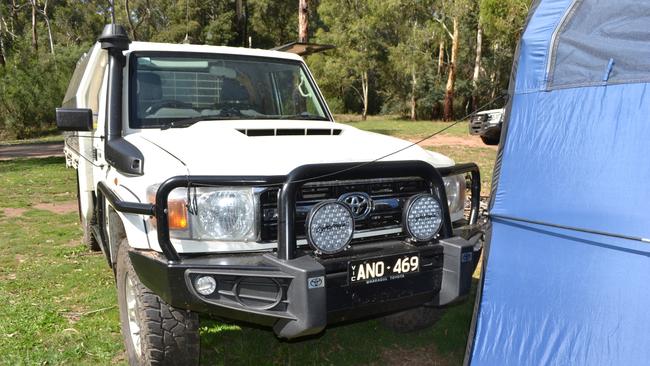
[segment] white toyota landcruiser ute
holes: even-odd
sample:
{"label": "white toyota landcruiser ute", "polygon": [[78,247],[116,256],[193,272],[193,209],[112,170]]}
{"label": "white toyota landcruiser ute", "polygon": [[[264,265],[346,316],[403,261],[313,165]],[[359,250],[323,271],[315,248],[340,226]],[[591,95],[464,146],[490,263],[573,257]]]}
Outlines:
{"label": "white toyota landcruiser ute", "polygon": [[57,110],[57,125],[66,132],[66,164],[77,169],[80,214],[86,244],[103,252],[116,277],[121,325],[130,364],[196,364],[199,356],[199,313],[271,327],[279,338],[296,338],[321,332],[328,324],[380,315],[388,326],[402,332],[428,325],[433,321],[435,308],[459,301],[469,294],[472,276],[482,249],[482,232],[477,224],[480,189],[479,172],[475,164],[454,165],[453,160],[398,139],[364,131],[335,122],[302,57],[286,52],[224,47],[130,42],[121,25],[107,25],[97,44],[79,60],[62,107]]}

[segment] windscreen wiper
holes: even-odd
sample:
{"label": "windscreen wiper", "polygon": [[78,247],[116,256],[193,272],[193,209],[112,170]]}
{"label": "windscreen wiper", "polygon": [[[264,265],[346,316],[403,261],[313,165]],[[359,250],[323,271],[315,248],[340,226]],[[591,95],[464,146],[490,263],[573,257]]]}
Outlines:
{"label": "windscreen wiper", "polygon": [[187,118],[174,121],[160,126],[160,130],[164,130],[172,128],[183,128],[191,126],[196,123],[201,121],[222,120],[226,120],[239,119],[239,117],[217,116],[196,116],[198,117]]}
{"label": "windscreen wiper", "polygon": [[[191,126],[196,123],[203,121],[226,120],[244,119],[241,116],[198,116],[189,118],[181,119],[164,124],[160,126],[161,131],[172,128],[183,128]],[[265,116],[262,118],[247,118],[250,119],[277,119],[300,120],[309,120],[330,121],[326,117],[308,114],[299,114],[295,115],[269,116]]]}
{"label": "windscreen wiper", "polygon": [[301,113],[303,114],[287,115],[280,116],[280,119],[297,120],[312,120],[329,121],[329,119],[323,116],[306,113]]}

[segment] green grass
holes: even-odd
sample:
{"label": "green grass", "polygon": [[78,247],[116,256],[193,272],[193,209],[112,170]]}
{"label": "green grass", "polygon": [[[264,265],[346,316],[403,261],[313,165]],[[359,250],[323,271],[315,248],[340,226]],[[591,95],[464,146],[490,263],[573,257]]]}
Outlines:
{"label": "green grass", "polygon": [[267,329],[258,329],[222,324],[216,321],[203,322],[202,343],[202,360],[208,365],[212,361],[218,364],[262,365],[266,364],[301,365],[360,365],[382,363],[381,355],[395,349],[416,351],[425,348],[430,351],[432,360],[438,354],[454,365],[462,363],[464,349],[472,312],[472,302],[467,302],[459,306],[449,308],[442,319],[432,328],[409,334],[398,334],[385,329],[376,319],[330,327],[323,333],[311,339],[287,342],[279,340]]}
{"label": "green grass", "polygon": [[27,144],[35,143],[58,142],[64,142],[64,136],[59,132],[55,130],[50,132],[44,136],[26,139],[16,139],[0,140],[0,145],[6,145]]}
{"label": "green grass", "polygon": [[[81,233],[76,212],[57,214],[35,208],[38,203],[70,203],[77,199],[74,170],[65,169],[64,158],[24,159],[0,162],[0,298],[4,301],[0,321],[0,365],[96,365],[125,364],[113,277],[102,255],[89,253],[81,243]],[[202,365],[257,365],[286,364],[307,365],[336,364],[357,365],[391,363],[389,355],[401,352],[425,355],[420,359],[454,365],[462,363],[469,324],[471,320],[472,302],[468,301],[458,306],[449,308],[442,319],[432,328],[410,334],[395,334],[383,328],[376,319],[331,327],[318,337],[290,342],[278,340],[270,330],[223,323],[209,318],[202,319]],[[478,161],[484,177],[490,177],[495,153],[494,149],[451,146],[431,148],[460,161]],[[359,122],[364,129],[388,131],[398,137],[413,136],[427,132],[431,122],[383,121]],[[18,217],[15,208],[24,210]]]}
{"label": "green grass", "polygon": [[448,156],[458,163],[465,163],[472,162],[476,163],[479,167],[482,185],[481,190],[481,196],[489,196],[496,153],[496,150],[490,148],[484,147],[446,146],[426,147],[428,149]]}
{"label": "green grass", "polygon": [[[0,249],[0,298],[3,304],[0,325],[0,364],[12,365],[55,364],[108,364],[122,349],[112,275],[101,255],[88,253],[80,243],[81,231],[77,222],[77,213],[57,214],[31,207],[37,203],[75,200],[75,180],[72,170],[65,170],[63,158],[49,158],[0,162]],[[6,208],[20,208],[26,210],[19,216],[7,215]]]}
{"label": "green grass", "polygon": [[19,208],[27,208],[39,203],[51,203],[76,201],[76,182],[73,170],[65,170],[65,161],[61,158],[44,158],[40,159],[22,159],[3,161],[0,165],[0,208],[10,207]]}
{"label": "green grass", "polygon": [[[369,116],[366,121],[361,121],[358,116],[342,115],[338,115],[334,117],[337,122],[344,123],[357,128],[373,132],[404,138],[416,139],[425,137],[437,131],[450,126],[453,122],[431,121],[413,121],[401,119],[393,116]],[[469,135],[467,123],[462,121],[444,131],[445,135],[464,137]]]}

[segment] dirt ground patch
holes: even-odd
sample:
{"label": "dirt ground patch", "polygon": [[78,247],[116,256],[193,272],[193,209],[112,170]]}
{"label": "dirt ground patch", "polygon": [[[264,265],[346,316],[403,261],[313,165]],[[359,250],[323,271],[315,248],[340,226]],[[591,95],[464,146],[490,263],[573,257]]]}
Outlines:
{"label": "dirt ground patch", "polygon": [[77,201],[66,201],[68,202],[52,203],[42,203],[32,206],[37,209],[44,210],[57,214],[66,214],[78,211],[77,210]]}
{"label": "dirt ground patch", "polygon": [[23,215],[23,213],[27,211],[27,209],[21,208],[4,208],[3,211],[5,216],[11,218],[15,217],[19,217]]}
{"label": "dirt ground patch", "polygon": [[126,359],[126,352],[121,352],[114,356],[111,363],[114,364],[118,364],[125,363]]}
{"label": "dirt ground patch", "polygon": [[73,239],[67,242],[68,243],[62,244],[66,247],[75,247],[79,246],[80,242],[80,240],[78,239]]}
{"label": "dirt ground patch", "polygon": [[28,144],[4,145],[0,145],[0,161],[23,157],[28,158],[58,156],[63,156],[63,142],[57,142],[34,143]]}
{"label": "dirt ground patch", "polygon": [[433,346],[423,347],[413,349],[409,349],[393,348],[384,350],[381,354],[381,361],[376,364],[389,365],[406,365],[429,366],[446,366],[451,365],[451,361],[448,358],[441,356]]}
{"label": "dirt ground patch", "polygon": [[[479,136],[467,136],[463,137],[447,135],[442,134],[433,137],[418,144],[423,147],[448,146],[476,147],[481,148],[486,148],[496,150],[498,146],[492,146],[484,144]],[[412,142],[420,141],[418,139],[410,138],[408,140]]]}
{"label": "dirt ground patch", "polygon": [[4,281],[7,280],[16,280],[16,274],[14,273],[9,273],[5,274],[0,274],[0,280]]}

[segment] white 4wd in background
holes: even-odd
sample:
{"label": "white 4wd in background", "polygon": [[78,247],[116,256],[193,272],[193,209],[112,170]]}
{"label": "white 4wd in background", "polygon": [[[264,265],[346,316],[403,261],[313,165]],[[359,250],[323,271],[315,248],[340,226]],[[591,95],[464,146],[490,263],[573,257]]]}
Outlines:
{"label": "white 4wd in background", "polygon": [[[94,250],[102,250],[116,275],[121,325],[130,364],[194,364],[199,358],[199,312],[269,326],[279,337],[293,338],[321,332],[328,324],[372,315],[383,316],[384,323],[401,332],[432,324],[436,307],[460,301],[470,290],[472,274],[480,257],[482,233],[477,225],[480,180],[475,164],[454,165],[453,160],[398,139],[336,123],[301,57],[283,52],[223,47],[130,42],[122,26],[108,25],[95,46],[79,60],[62,107],[56,110],[59,129],[75,132],[66,137],[67,164],[78,170],[80,214],[86,243]],[[470,176],[471,210],[465,215],[466,178]]]}

